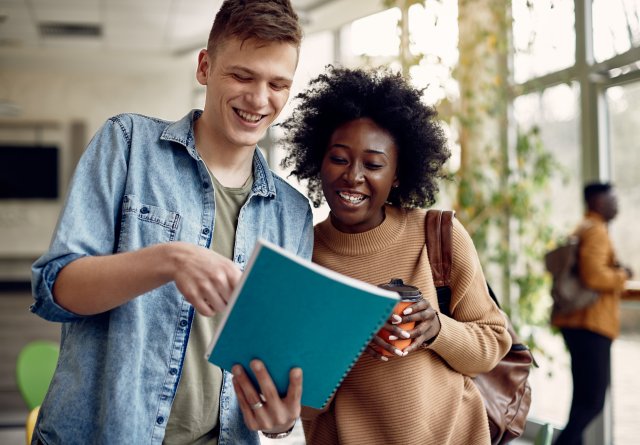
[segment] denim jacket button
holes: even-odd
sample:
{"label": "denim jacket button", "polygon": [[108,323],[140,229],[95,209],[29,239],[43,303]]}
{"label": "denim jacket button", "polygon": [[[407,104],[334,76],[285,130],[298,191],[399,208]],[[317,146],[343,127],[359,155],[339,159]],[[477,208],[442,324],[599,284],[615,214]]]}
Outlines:
{"label": "denim jacket button", "polygon": [[208,235],[210,231],[210,229],[206,227],[202,230],[202,232],[204,235]]}
{"label": "denim jacket button", "polygon": [[160,416],[156,419],[157,424],[162,425],[164,422],[164,417]]}
{"label": "denim jacket button", "polygon": [[143,207],[140,209],[140,213],[144,214],[148,214],[150,211],[148,207]]}
{"label": "denim jacket button", "polygon": [[176,368],[171,368],[169,372],[172,375],[176,375],[178,371],[177,370]]}
{"label": "denim jacket button", "polygon": [[203,182],[203,188],[206,189],[209,187],[209,183],[207,182]]}
{"label": "denim jacket button", "polygon": [[183,319],[184,320],[181,320],[179,324],[180,324],[181,327],[185,327],[188,323],[187,321]]}

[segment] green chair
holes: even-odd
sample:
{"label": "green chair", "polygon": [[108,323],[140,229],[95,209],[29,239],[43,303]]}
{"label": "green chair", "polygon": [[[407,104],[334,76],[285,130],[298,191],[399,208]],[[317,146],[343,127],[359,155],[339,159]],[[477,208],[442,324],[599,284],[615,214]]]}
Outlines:
{"label": "green chair", "polygon": [[18,388],[27,406],[30,411],[41,404],[47,391],[56,367],[59,353],[59,346],[55,342],[38,340],[29,343],[25,345],[18,355],[16,367],[16,377]]}
{"label": "green chair", "polygon": [[18,355],[16,367],[16,377],[18,388],[29,410],[25,426],[26,438],[26,445],[30,444],[39,409],[47,391],[56,367],[59,354],[59,346],[55,342],[38,340],[39,341],[33,341],[24,346]]}
{"label": "green chair", "polygon": [[553,437],[553,426],[548,423],[543,425],[542,425],[536,436],[534,441],[534,445],[551,445]]}

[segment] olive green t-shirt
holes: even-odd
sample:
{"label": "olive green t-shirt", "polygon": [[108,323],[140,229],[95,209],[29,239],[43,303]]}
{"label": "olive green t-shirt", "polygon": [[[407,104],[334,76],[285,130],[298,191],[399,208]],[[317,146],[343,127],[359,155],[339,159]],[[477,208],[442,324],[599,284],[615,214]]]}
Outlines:
{"label": "olive green t-shirt", "polygon": [[[163,443],[167,445],[217,445],[219,432],[219,399],[222,383],[222,369],[207,362],[204,357],[215,330],[220,320],[220,313],[213,317],[202,316],[196,310],[191,328],[181,376],[175,398],[172,405]],[[229,259],[233,258],[236,230],[239,213],[249,194],[253,183],[253,176],[249,177],[241,188],[228,188],[223,186],[210,174],[214,188],[216,209],[211,249]]]}

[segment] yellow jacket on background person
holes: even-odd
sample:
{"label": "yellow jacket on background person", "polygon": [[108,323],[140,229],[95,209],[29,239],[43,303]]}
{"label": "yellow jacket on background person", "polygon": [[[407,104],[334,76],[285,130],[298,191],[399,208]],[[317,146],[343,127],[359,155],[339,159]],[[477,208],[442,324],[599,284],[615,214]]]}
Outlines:
{"label": "yellow jacket on background person", "polygon": [[617,261],[606,223],[602,216],[592,211],[588,211],[584,220],[577,229],[577,233],[580,237],[579,260],[580,278],[586,286],[597,291],[599,295],[595,302],[585,308],[569,314],[553,314],[551,324],[560,328],[578,328],[590,330],[614,340],[620,333],[620,300],[628,276],[624,268],[620,267]]}

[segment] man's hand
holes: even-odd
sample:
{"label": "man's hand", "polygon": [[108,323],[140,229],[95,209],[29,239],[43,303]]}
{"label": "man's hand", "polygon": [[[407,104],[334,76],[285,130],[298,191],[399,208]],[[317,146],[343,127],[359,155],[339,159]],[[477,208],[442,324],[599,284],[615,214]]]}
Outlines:
{"label": "man's hand", "polygon": [[175,250],[173,255],[175,263],[173,278],[178,289],[200,314],[211,317],[216,312],[220,312],[224,310],[233,290],[241,278],[241,271],[232,261],[206,248],[187,243],[174,243]]}
{"label": "man's hand", "polygon": [[179,290],[198,312],[206,316],[212,316],[214,312],[223,310],[241,276],[241,271],[233,262],[207,248],[184,242],[171,242],[146,247],[139,250],[109,255],[83,257],[70,263],[61,270],[52,289],[56,303],[76,314],[91,315],[108,311],[164,284],[174,281]]}
{"label": "man's hand", "polygon": [[293,367],[289,375],[290,381],[286,396],[281,398],[264,364],[259,360],[254,360],[249,364],[259,384],[259,393],[254,386],[241,365],[235,365],[232,370],[234,375],[233,383],[243,415],[245,423],[249,429],[271,433],[283,432],[291,429],[300,414],[301,408],[302,382],[302,369]]}

